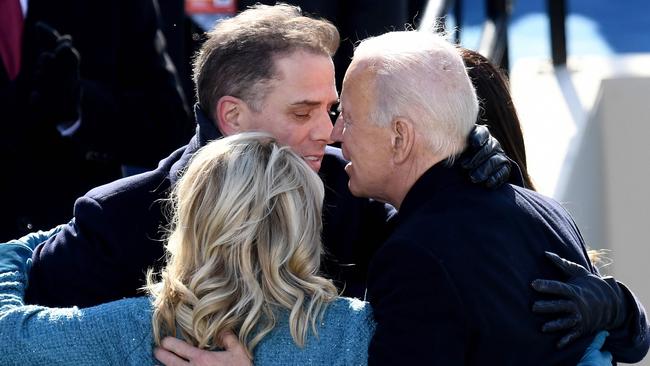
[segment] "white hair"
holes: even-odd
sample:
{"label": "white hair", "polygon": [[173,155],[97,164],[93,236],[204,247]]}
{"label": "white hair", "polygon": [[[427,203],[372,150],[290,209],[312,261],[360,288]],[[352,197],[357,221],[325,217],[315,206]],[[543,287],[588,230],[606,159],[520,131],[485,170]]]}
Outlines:
{"label": "white hair", "polygon": [[374,75],[375,105],[370,115],[371,121],[385,127],[398,117],[408,118],[413,121],[419,134],[423,135],[435,154],[451,159],[464,149],[467,137],[476,120],[479,108],[475,91],[467,74],[463,61],[457,48],[438,34],[414,31],[388,32],[387,34],[363,40],[354,51],[354,62],[362,62]]}

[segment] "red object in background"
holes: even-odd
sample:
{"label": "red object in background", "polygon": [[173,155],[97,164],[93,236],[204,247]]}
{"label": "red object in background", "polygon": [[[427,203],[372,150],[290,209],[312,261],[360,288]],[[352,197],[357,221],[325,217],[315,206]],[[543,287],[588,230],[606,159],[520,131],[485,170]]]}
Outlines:
{"label": "red object in background", "polygon": [[229,16],[235,15],[237,8],[237,0],[185,0],[185,10],[186,14],[190,15],[197,14],[212,14],[231,15]]}
{"label": "red object in background", "polygon": [[19,72],[21,60],[21,49],[23,26],[23,16],[19,0],[0,0],[0,29],[0,62],[3,62],[7,75],[10,80],[14,80],[17,76]]}

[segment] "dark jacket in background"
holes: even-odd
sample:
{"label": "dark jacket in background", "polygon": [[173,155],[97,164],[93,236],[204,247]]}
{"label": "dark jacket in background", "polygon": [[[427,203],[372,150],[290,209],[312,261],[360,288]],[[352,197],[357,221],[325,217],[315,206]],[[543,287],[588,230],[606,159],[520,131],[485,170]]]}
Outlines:
{"label": "dark jacket in background", "polygon": [[[17,81],[8,80],[4,67],[0,66],[0,164],[7,173],[20,179],[2,179],[0,185],[0,200],[4,203],[0,215],[0,239],[10,239],[36,229],[46,229],[70,219],[73,201],[92,187],[121,177],[120,164],[128,164],[153,168],[160,159],[185,143],[191,134],[189,115],[172,67],[165,52],[164,40],[159,30],[154,0],[120,0],[105,2],[70,0],[30,0],[24,26],[21,69]],[[80,52],[81,104],[81,126],[71,137],[62,137],[53,124],[44,122],[30,107],[29,102],[37,59],[35,24],[40,21],[46,23],[60,33],[72,35],[74,47]]]}
{"label": "dark jacket in background", "polygon": [[[529,284],[536,278],[562,279],[561,274],[545,256],[543,251],[551,251],[596,272],[588,259],[582,237],[569,214],[557,203],[532,191],[510,185],[491,190],[469,183],[458,167],[449,168],[437,163],[420,178],[405,197],[395,221],[395,230],[371,261],[368,279],[368,297],[373,307],[377,328],[369,349],[369,365],[576,365],[593,337],[582,338],[561,350],[556,349],[557,334],[544,334],[539,330],[546,319],[531,312],[535,295]],[[630,317],[621,329],[610,332],[605,348],[611,351],[618,361],[637,360],[647,352],[650,341],[645,313],[641,305],[628,290],[621,285],[633,310],[629,310]]]}
{"label": "dark jacket in background", "polygon": [[[176,151],[162,161],[155,170],[119,180],[93,189],[75,203],[74,220],[60,232],[35,250],[26,298],[29,303],[51,306],[76,306],[85,307],[126,297],[136,296],[144,281],[146,269],[152,266],[161,267],[163,256],[163,228],[168,224],[164,199],[168,197],[169,191],[195,151],[209,141],[220,137],[220,133],[211,121],[197,108],[197,132],[188,145]],[[324,221],[323,241],[327,255],[323,264],[327,275],[340,281],[338,285],[346,288],[345,294],[360,297],[364,294],[367,262],[375,248],[385,239],[385,222],[392,208],[381,203],[352,197],[347,187],[348,178],[343,169],[346,163],[339,149],[327,147],[320,173],[325,186]]]}

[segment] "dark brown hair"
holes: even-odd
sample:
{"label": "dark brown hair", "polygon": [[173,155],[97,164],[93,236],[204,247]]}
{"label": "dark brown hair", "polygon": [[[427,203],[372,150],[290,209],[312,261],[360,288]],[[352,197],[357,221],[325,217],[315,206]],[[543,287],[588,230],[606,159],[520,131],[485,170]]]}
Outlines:
{"label": "dark brown hair", "polygon": [[526,188],[535,189],[527,170],[525,146],[520,124],[511,96],[507,78],[503,72],[492,64],[482,55],[474,51],[461,48],[461,53],[469,76],[475,88],[480,104],[480,109],[477,123],[487,125],[491,133],[500,143],[506,154],[518,164],[522,174]]}
{"label": "dark brown hair", "polygon": [[223,96],[230,95],[241,99],[254,110],[259,111],[261,105],[270,89],[276,72],[274,66],[277,57],[301,50],[330,57],[334,55],[339,45],[339,34],[335,26],[328,21],[303,16],[299,7],[282,4],[273,6],[255,5],[232,18],[221,21],[209,33],[194,62],[194,81],[199,105],[212,118],[216,102]]}

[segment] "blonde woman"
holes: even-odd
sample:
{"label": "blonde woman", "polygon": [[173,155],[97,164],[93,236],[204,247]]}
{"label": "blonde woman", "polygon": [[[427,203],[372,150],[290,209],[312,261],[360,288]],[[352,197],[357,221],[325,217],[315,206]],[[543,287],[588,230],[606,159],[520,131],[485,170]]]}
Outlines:
{"label": "blonde woman", "polygon": [[117,301],[86,309],[71,308],[59,309],[22,305],[31,249],[51,232],[0,245],[0,364],[153,364],[152,346],[166,336],[177,336],[203,349],[214,349],[222,346],[219,336],[223,331],[234,331],[249,357],[259,364],[366,364],[368,344],[373,328],[369,306],[361,301],[338,297],[334,285],[318,274],[322,248],[320,239],[323,186],[317,175],[289,148],[279,146],[270,136],[260,133],[248,133],[222,139],[209,144],[198,152],[172,193],[173,221],[167,244],[167,264],[157,283],[151,274],[147,289],[151,296]]}

